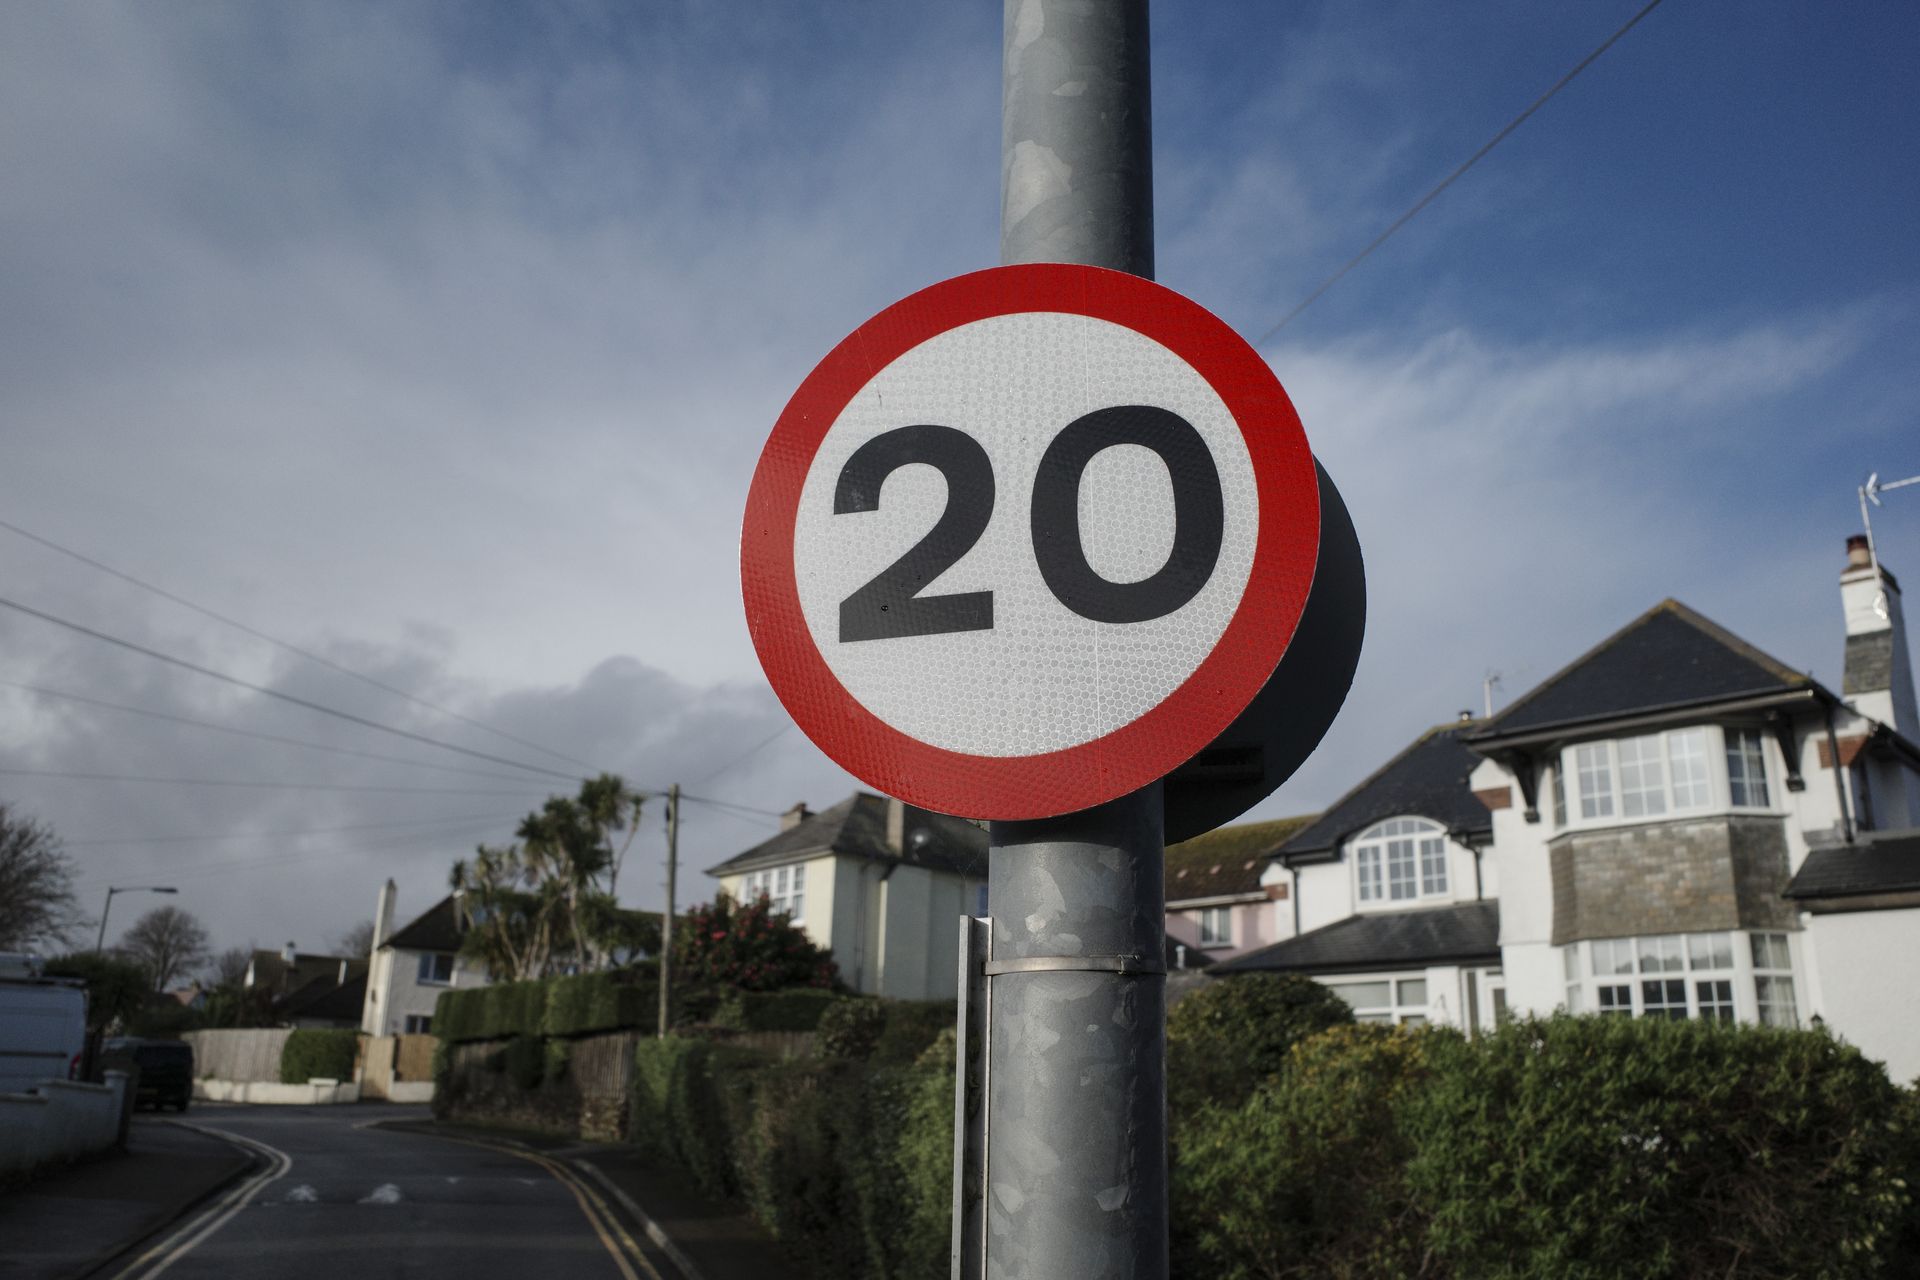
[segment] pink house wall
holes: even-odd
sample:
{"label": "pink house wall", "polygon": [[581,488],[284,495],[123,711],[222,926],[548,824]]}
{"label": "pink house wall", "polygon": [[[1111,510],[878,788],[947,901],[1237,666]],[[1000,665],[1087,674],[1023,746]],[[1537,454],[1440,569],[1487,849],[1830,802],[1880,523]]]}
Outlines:
{"label": "pink house wall", "polygon": [[[1185,945],[1193,952],[1203,951],[1215,960],[1221,960],[1268,945],[1290,935],[1291,915],[1282,916],[1289,906],[1283,901],[1271,901],[1263,898],[1230,905],[1232,946],[1199,946],[1200,925],[1203,908],[1169,907],[1166,919],[1166,933],[1171,941]],[[1286,932],[1281,932],[1284,917]]]}

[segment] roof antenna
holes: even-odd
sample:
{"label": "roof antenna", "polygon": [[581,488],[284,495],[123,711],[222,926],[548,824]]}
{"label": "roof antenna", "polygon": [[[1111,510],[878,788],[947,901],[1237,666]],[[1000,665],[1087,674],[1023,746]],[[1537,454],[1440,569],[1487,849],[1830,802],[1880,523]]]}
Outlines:
{"label": "roof antenna", "polygon": [[1876,592],[1873,608],[1883,622],[1889,618],[1888,606],[1870,517],[1869,504],[1874,507],[1882,506],[1879,494],[1920,483],[1920,475],[1882,484],[1877,472],[1872,472],[1858,490],[1860,509],[1868,548],[1870,565],[1873,570]]}
{"label": "roof antenna", "polygon": [[1502,677],[1500,672],[1489,669],[1483,679],[1483,704],[1485,717],[1491,720],[1493,713],[1493,689],[1502,684]]}

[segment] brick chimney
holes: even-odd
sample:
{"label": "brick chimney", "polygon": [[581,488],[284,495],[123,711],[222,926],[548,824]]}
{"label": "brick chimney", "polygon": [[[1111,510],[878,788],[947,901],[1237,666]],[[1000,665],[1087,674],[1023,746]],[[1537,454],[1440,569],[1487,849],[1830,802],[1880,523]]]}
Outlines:
{"label": "brick chimney", "polygon": [[1897,579],[1884,565],[1875,565],[1865,535],[1853,535],[1847,541],[1847,565],[1840,577],[1845,629],[1843,695],[1860,712],[1910,737],[1920,730],[1910,652]]}
{"label": "brick chimney", "polygon": [[788,830],[798,825],[803,821],[812,816],[812,812],[804,802],[798,802],[781,815],[781,831]]}

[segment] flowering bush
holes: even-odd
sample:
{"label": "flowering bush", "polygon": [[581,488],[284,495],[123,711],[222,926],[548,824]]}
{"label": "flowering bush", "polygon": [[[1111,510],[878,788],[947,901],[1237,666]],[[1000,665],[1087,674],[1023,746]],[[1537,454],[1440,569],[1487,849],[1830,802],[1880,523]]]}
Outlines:
{"label": "flowering bush", "polygon": [[776,914],[765,897],[743,905],[721,894],[713,904],[692,907],[673,932],[673,965],[676,975],[688,982],[737,987],[749,991],[765,991],[791,987],[835,988],[838,970],[830,954],[812,943],[784,914]]}

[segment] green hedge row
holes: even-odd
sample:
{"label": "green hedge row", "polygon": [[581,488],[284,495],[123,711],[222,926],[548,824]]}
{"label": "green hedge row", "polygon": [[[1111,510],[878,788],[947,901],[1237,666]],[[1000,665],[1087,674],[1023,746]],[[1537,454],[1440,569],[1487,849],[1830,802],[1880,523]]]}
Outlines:
{"label": "green hedge row", "polygon": [[841,997],[831,990],[819,988],[789,988],[775,991],[759,992],[732,990],[721,997],[710,1019],[717,1025],[740,1031],[786,1032],[815,1030],[827,1008]]}
{"label": "green hedge row", "polygon": [[636,1143],[681,1165],[709,1195],[740,1199],[803,1267],[822,1275],[912,1280],[945,1272],[949,1239],[952,1096],[951,1038],[912,1067],[880,1066],[853,1060],[776,1062],[763,1055],[697,1039],[671,1037],[639,1046],[629,1121]]}
{"label": "green hedge row", "polygon": [[523,1036],[574,1036],[619,1029],[652,1030],[657,1024],[658,987],[652,978],[615,972],[567,976],[445,991],[438,997],[432,1030],[446,1043]]}
{"label": "green hedge row", "polygon": [[1173,1208],[1176,1273],[1238,1278],[1394,1276],[1497,1280],[1723,1276],[1774,1278],[1920,1275],[1920,1217],[1912,1198],[1920,1163],[1914,1094],[1890,1083],[1883,1068],[1822,1033],[1698,1023],[1565,1016],[1518,1022],[1471,1041],[1455,1033],[1346,1025],[1306,1040],[1244,1102],[1207,1105],[1176,1120]]}
{"label": "green hedge row", "polygon": [[296,1029],[290,1033],[283,1046],[279,1067],[280,1082],[284,1084],[303,1084],[312,1079],[325,1078],[344,1082],[352,1080],[360,1032],[353,1030],[314,1029]]}

